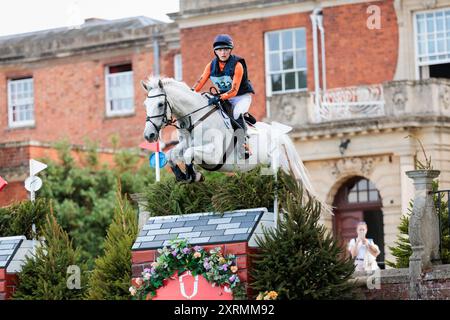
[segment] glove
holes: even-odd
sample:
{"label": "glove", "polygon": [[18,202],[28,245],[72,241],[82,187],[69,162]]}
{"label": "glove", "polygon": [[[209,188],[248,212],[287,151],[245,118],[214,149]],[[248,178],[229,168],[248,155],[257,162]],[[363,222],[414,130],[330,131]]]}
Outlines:
{"label": "glove", "polygon": [[209,97],[208,103],[209,105],[213,105],[218,104],[218,103],[220,100],[220,96],[214,96],[210,98]]}

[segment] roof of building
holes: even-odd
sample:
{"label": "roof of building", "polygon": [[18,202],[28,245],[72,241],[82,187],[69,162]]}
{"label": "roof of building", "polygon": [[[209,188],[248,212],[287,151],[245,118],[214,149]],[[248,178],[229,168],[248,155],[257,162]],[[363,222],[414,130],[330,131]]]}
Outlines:
{"label": "roof of building", "polygon": [[180,2],[180,10],[177,12],[169,13],[168,16],[172,19],[178,20],[184,18],[189,18],[197,16],[206,16],[212,14],[227,13],[235,11],[240,11],[248,9],[271,7],[290,4],[295,4],[301,2],[305,2],[305,0],[280,0],[276,1],[270,0],[229,0],[225,2],[217,0],[212,1],[196,0],[184,0]]}
{"label": "roof of building", "polygon": [[153,27],[159,25],[164,25],[165,23],[154,19],[142,16],[111,20],[92,19],[79,26],[58,28],[27,33],[4,36],[0,37],[0,63],[23,59],[38,59],[68,55],[72,52],[76,52],[99,47],[104,49],[114,44],[126,45],[127,41],[131,41],[143,40],[150,43],[153,31]]}
{"label": "roof of building", "polygon": [[177,238],[182,239],[187,239],[189,243],[194,245],[245,242],[249,241],[263,215],[268,212],[266,208],[249,209],[225,212],[224,214],[214,212],[154,217],[149,218],[132,247],[133,250],[137,250],[156,249],[168,245],[169,241]]}
{"label": "roof of building", "polygon": [[12,237],[1,237],[0,240],[0,268],[2,268],[6,269],[11,261],[12,261],[15,254],[19,248],[23,240],[27,240],[25,236],[14,236]]}

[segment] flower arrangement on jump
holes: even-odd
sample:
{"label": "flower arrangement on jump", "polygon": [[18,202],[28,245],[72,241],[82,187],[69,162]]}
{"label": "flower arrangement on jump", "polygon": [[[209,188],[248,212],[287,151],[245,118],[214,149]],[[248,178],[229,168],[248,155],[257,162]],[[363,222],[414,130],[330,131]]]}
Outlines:
{"label": "flower arrangement on jump", "polygon": [[156,262],[152,263],[150,268],[146,268],[142,273],[142,277],[135,279],[135,285],[129,288],[132,298],[136,300],[152,299],[156,294],[157,289],[164,285],[164,280],[172,277],[177,271],[179,276],[186,271],[190,271],[193,276],[202,275],[206,280],[214,285],[229,287],[232,291],[239,286],[240,280],[237,274],[238,269],[235,255],[223,256],[220,247],[208,251],[200,246],[196,246],[192,247],[186,240],[177,240],[170,241],[169,246],[158,250],[159,255]]}
{"label": "flower arrangement on jump", "polygon": [[278,293],[275,291],[266,291],[263,293],[259,293],[256,299],[257,300],[276,300],[278,296]]}

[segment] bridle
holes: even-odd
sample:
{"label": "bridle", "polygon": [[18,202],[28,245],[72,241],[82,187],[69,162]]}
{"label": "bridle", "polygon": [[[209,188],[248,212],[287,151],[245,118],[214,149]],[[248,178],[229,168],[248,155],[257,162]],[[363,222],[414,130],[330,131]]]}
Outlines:
{"label": "bridle", "polygon": [[[181,121],[184,117],[185,118],[201,110],[210,106],[210,104],[204,106],[176,119],[173,118],[173,109],[168,100],[167,95],[165,91],[162,93],[151,96],[147,96],[147,98],[154,98],[164,96],[164,108],[163,113],[153,116],[146,116],[146,122],[150,122],[158,133],[163,127],[168,126],[173,126],[178,129],[182,129],[174,123]],[[208,117],[211,114],[218,109],[218,106],[214,106],[214,107],[193,124],[192,124],[186,129],[190,132],[202,121]],[[157,118],[162,118],[160,128],[151,120]],[[170,111],[170,117],[167,116],[167,109],[171,110]]]}
{"label": "bridle", "polygon": [[[147,116],[146,118],[146,122],[150,122],[154,127],[157,132],[159,132],[163,126],[174,125],[175,127],[174,123],[177,121],[173,119],[173,110],[167,98],[167,94],[165,92],[163,93],[151,96],[147,96],[147,98],[155,98],[157,97],[164,96],[164,108],[163,113],[158,115],[152,116]],[[151,120],[153,119],[162,117],[161,125],[158,129],[158,126]],[[167,117],[167,111],[168,107],[170,110],[170,118]]]}

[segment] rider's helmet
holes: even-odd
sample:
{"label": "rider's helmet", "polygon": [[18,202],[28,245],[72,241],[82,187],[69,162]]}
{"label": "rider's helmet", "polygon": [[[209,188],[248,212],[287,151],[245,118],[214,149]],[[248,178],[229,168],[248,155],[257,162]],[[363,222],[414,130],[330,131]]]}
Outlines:
{"label": "rider's helmet", "polygon": [[233,49],[234,47],[233,41],[231,37],[229,35],[225,34],[220,34],[215,37],[213,45],[214,50],[222,48],[226,48]]}

